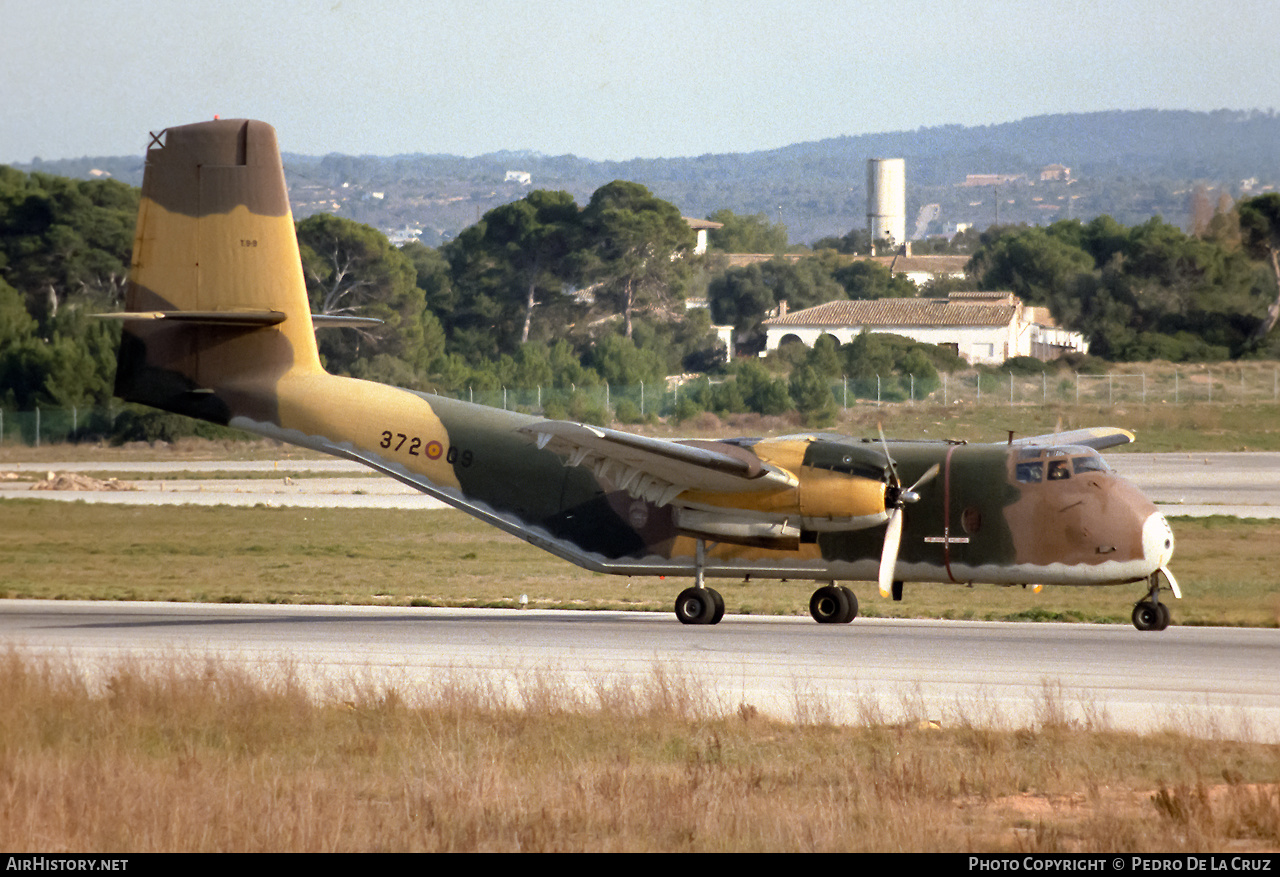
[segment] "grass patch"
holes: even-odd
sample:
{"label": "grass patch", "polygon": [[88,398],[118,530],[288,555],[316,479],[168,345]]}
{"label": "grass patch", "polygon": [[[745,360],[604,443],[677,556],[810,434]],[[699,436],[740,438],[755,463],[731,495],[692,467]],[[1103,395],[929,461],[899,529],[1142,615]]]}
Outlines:
{"label": "grass patch", "polygon": [[236,440],[213,440],[191,437],[170,443],[157,441],[153,443],[133,442],[118,446],[102,443],[44,443],[37,447],[16,444],[11,438],[0,450],[0,461],[9,462],[36,463],[47,461],[101,463],[106,468],[117,462],[189,462],[331,460],[328,455],[266,439]]}
{"label": "grass patch", "polygon": [[[517,606],[523,594],[531,608],[619,609],[668,612],[684,580],[610,576],[584,571],[454,510],[404,510],[204,507],[128,507],[0,499],[0,556],[5,557],[0,596],[12,598],[362,604],[432,606]],[[1178,545],[1173,566],[1186,598],[1173,604],[1175,624],[1280,627],[1280,596],[1274,588],[1274,570],[1280,567],[1280,522],[1215,517],[1173,519]],[[879,600],[872,585],[857,585],[861,615],[872,617],[1129,623],[1131,605],[1142,595],[1140,586],[1101,588],[1047,587],[1038,595],[1031,588],[908,584],[903,603]],[[806,615],[812,581],[714,580],[730,612],[760,615]]]}

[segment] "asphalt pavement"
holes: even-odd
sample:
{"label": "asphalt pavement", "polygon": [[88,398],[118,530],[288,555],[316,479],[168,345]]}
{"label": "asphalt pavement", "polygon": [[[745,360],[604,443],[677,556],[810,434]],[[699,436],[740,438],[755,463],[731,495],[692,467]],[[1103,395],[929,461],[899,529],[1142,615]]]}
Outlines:
{"label": "asphalt pavement", "polygon": [[[6,471],[24,475],[53,473],[112,473],[135,489],[119,491],[32,491],[30,481],[0,481],[0,496],[135,505],[179,504],[421,509],[446,508],[444,504],[392,479],[345,460],[271,461],[104,463],[0,463],[0,478]],[[1131,453],[1106,455],[1115,472],[1136,484],[1166,514],[1177,516],[1228,515],[1261,518],[1280,518],[1280,452],[1241,452],[1237,453]]]}

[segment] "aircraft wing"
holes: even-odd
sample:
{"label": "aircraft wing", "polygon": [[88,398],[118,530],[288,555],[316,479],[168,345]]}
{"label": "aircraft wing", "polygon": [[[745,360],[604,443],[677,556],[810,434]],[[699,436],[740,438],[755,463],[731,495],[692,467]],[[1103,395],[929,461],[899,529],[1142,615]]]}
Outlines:
{"label": "aircraft wing", "polygon": [[665,506],[686,490],[732,493],[797,487],[799,482],[791,472],[761,460],[749,450],[727,443],[711,441],[673,441],[648,437],[566,421],[543,420],[517,430],[535,441],[538,447],[548,449],[565,458],[567,465],[586,466],[599,478],[608,480],[635,497]]}
{"label": "aircraft wing", "polygon": [[1135,434],[1127,430],[1110,427],[1095,427],[1057,433],[1014,439],[1012,444],[1030,446],[1056,446],[1067,445],[1084,446],[1099,450],[1135,441]]}

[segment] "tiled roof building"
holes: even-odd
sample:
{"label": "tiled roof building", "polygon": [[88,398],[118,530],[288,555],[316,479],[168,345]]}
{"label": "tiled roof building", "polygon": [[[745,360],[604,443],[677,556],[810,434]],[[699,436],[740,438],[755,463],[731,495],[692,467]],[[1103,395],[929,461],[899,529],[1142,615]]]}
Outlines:
{"label": "tiled roof building", "polygon": [[796,341],[811,347],[823,335],[830,335],[839,343],[847,343],[862,331],[895,333],[926,343],[947,345],[971,363],[996,364],[1014,356],[1033,356],[1047,361],[1071,350],[1087,352],[1089,346],[1081,334],[1056,327],[1047,309],[1025,306],[1014,294],[1005,292],[956,292],[945,298],[905,298],[830,302],[789,314],[784,303],[778,315],[764,321],[767,351],[776,350],[781,344]]}

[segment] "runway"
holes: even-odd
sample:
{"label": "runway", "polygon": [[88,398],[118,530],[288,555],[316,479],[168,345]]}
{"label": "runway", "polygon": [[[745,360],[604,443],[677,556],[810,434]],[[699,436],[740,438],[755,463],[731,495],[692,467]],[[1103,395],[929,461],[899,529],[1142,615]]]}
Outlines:
{"label": "runway", "polygon": [[[49,472],[112,472],[136,489],[128,491],[32,491],[30,482],[0,482],[0,497],[124,504],[267,505],[321,507],[431,509],[444,505],[390,478],[381,476],[355,463],[339,460],[158,463],[0,463],[0,472],[12,472],[27,476]],[[1280,518],[1280,452],[1246,452],[1242,453],[1131,453],[1106,455],[1106,459],[1118,474],[1138,485],[1165,514],[1180,516],[1230,515],[1263,518]]]}
{"label": "runway", "polygon": [[716,627],[684,627],[668,614],[365,607],[6,601],[0,605],[0,645],[27,654],[74,662],[94,675],[128,658],[165,667],[188,660],[197,672],[207,657],[243,663],[264,676],[291,671],[320,697],[339,698],[353,686],[393,686],[410,701],[452,684],[499,693],[513,703],[551,693],[593,705],[602,691],[661,685],[695,696],[711,712],[734,713],[744,704],[785,720],[851,723],[873,720],[1032,727],[1054,721],[1141,731],[1173,726],[1202,736],[1280,742],[1280,632],[1274,630],[1173,627],[1161,633],[1141,633],[1127,626],[858,619],[850,625],[820,626],[803,619],[729,616]]}
{"label": "runway", "polygon": [[[1138,730],[1175,726],[1204,735],[1280,741],[1280,631],[1174,627],[1148,635],[1124,626],[952,622],[859,619],[849,626],[819,626],[806,619],[729,616],[715,627],[683,627],[668,614],[436,609],[5,601],[0,604],[0,645],[75,662],[96,672],[127,657],[161,663],[210,657],[245,663],[266,675],[290,668],[322,697],[355,684],[394,685],[404,693],[431,691],[446,683],[488,687],[515,701],[548,687],[589,701],[608,686],[651,686],[660,678],[695,691],[713,709],[732,712],[744,703],[787,720],[853,722],[871,718],[1033,726],[1058,713],[1075,722]],[[31,491],[29,482],[0,486],[0,496],[86,502],[432,508],[441,504],[394,481],[347,462],[282,460],[248,463],[0,464],[2,471],[138,473],[133,492]],[[1112,454],[1107,460],[1169,514],[1280,517],[1280,453],[1235,454]]]}
{"label": "runway", "polygon": [[270,461],[91,463],[52,462],[0,464],[0,472],[11,472],[30,477],[53,473],[110,473],[132,489],[119,491],[31,490],[31,482],[0,482],[0,498],[22,498],[122,505],[199,505],[319,507],[422,509],[442,509],[448,506],[414,489],[353,462],[342,460],[282,460]]}

